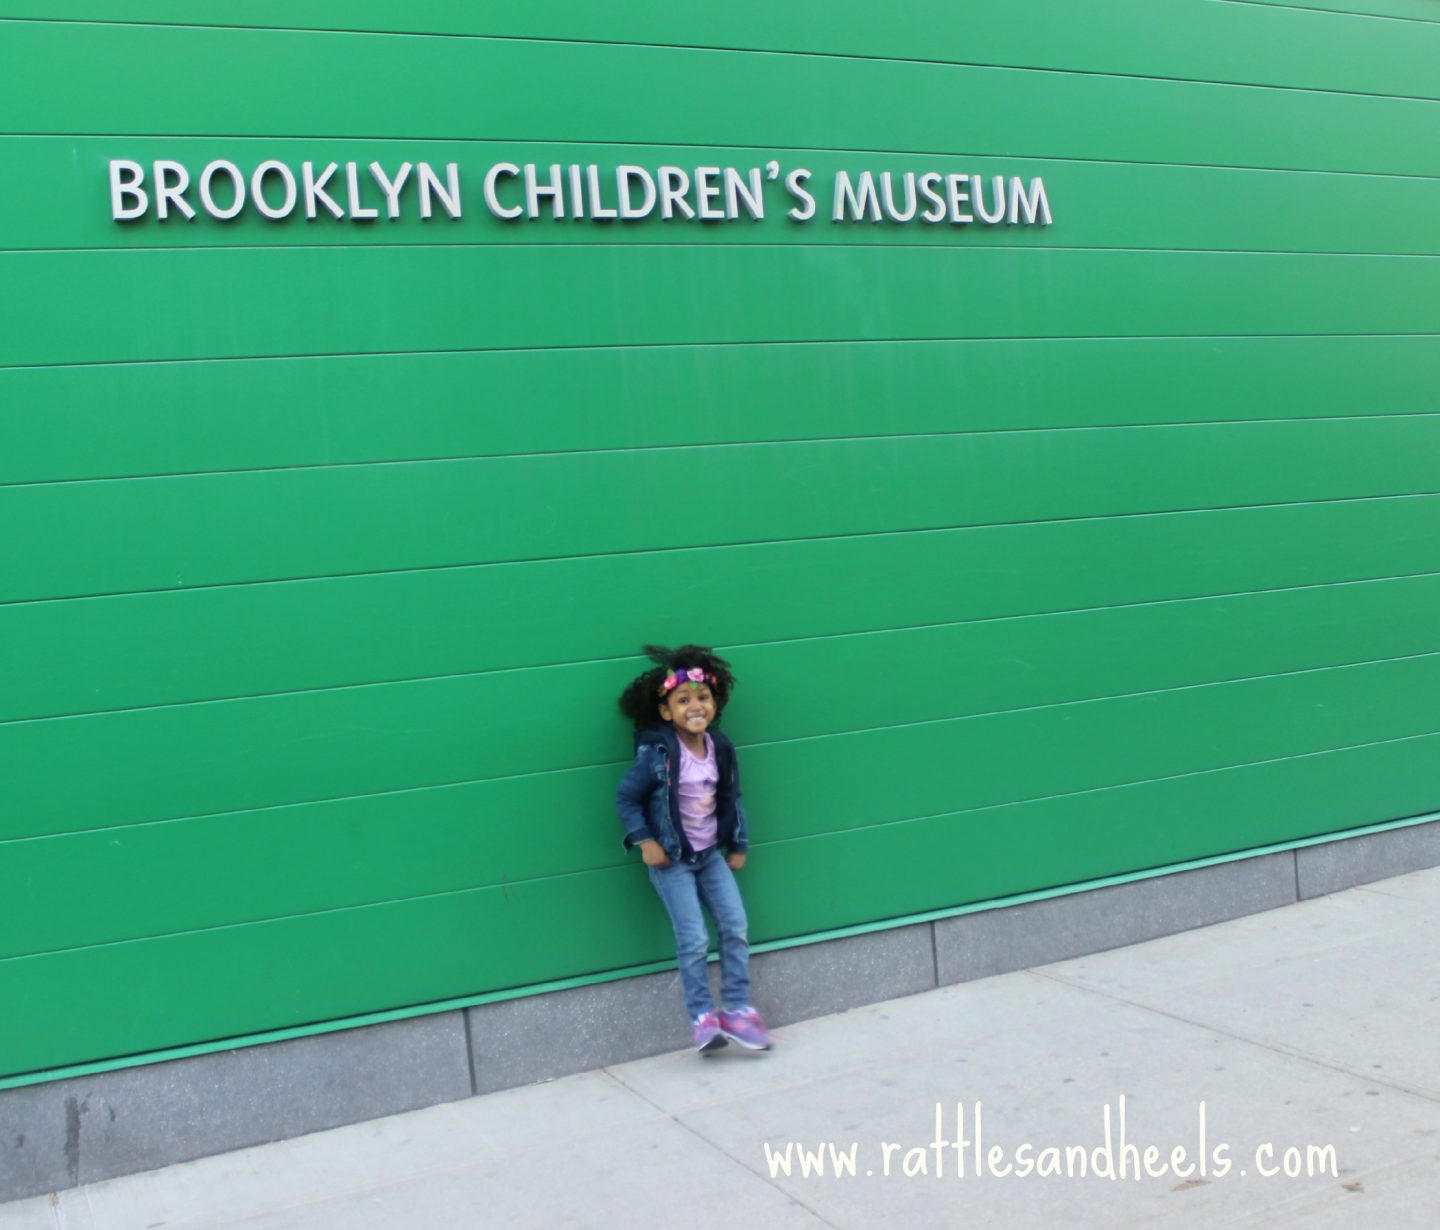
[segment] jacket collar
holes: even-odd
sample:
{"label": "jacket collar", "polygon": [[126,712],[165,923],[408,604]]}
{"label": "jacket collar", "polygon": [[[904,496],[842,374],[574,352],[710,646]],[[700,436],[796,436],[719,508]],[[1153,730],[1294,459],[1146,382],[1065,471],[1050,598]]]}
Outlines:
{"label": "jacket collar", "polygon": [[[679,739],[672,724],[665,722],[657,722],[654,726],[638,729],[634,733],[634,746],[637,751],[644,746],[664,746],[672,759],[679,756]],[[730,740],[718,729],[711,727],[708,732],[712,737],[718,754],[721,749],[729,750],[732,745]]]}

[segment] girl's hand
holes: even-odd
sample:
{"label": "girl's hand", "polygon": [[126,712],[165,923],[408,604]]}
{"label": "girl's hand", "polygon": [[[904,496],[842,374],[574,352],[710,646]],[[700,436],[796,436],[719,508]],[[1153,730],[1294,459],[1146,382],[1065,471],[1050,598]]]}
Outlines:
{"label": "girl's hand", "polygon": [[745,864],[747,855],[743,852],[733,852],[727,855],[726,861],[732,871],[739,871]]}
{"label": "girl's hand", "polygon": [[647,840],[640,843],[640,848],[643,860],[646,865],[663,868],[669,865],[670,861],[662,846],[656,840]]}

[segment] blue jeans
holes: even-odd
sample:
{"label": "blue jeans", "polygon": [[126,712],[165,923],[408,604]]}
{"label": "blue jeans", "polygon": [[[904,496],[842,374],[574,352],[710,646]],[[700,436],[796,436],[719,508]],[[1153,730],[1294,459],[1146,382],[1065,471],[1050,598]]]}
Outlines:
{"label": "blue jeans", "polygon": [[714,1009],[706,967],[709,942],[702,906],[711,913],[719,939],[723,1006],[732,1011],[749,1005],[749,992],[747,919],[735,877],[718,847],[709,847],[692,864],[674,860],[665,868],[646,866],[650,879],[666,908],[674,928],[678,964],[686,1010],[692,1020]]}

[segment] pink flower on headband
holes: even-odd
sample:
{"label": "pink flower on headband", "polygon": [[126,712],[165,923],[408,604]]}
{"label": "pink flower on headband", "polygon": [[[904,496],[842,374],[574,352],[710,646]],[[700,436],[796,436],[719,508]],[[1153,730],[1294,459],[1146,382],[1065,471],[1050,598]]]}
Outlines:
{"label": "pink flower on headband", "polygon": [[661,687],[666,691],[673,690],[679,682],[673,673],[666,677]]}
{"label": "pink flower on headband", "polygon": [[686,673],[688,679],[697,683],[705,681],[705,673],[702,668],[695,667],[689,669]]}

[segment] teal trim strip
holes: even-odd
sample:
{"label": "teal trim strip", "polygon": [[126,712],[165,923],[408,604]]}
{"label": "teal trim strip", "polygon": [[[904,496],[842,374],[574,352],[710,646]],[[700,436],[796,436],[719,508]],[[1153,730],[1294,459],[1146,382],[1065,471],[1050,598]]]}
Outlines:
{"label": "teal trim strip", "polygon": [[[197,1044],[0,1079],[0,1091],[302,1037],[306,1037],[612,981],[675,968],[675,961],[668,960],[398,1009]],[[1440,821],[1440,811],[1413,817],[1187,861],[953,907],[755,944],[751,951],[759,954],[1064,896],[1185,871]]]}

